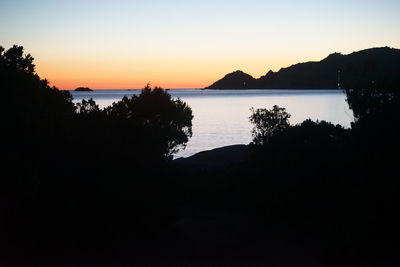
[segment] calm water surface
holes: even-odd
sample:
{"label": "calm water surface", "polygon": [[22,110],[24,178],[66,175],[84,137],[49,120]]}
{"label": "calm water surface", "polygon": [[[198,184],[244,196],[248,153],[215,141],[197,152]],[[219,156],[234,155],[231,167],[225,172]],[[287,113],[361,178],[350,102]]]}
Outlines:
{"label": "calm water surface", "polygon": [[[251,142],[251,130],[252,126],[249,122],[250,108],[272,108],[273,104],[285,108],[291,115],[290,123],[297,124],[307,119],[318,120],[325,120],[348,128],[353,120],[352,112],[348,107],[345,94],[338,90],[239,90],[211,90],[179,89],[168,91],[175,98],[179,98],[186,102],[192,108],[194,117],[193,122],[193,136],[188,143],[186,149],[178,153],[176,157],[186,157],[202,151],[224,146],[236,144],[247,144]],[[93,98],[100,107],[106,107],[120,100],[124,96],[129,96],[140,93],[140,90],[101,90],[90,92],[72,92],[75,103],[85,99]]]}

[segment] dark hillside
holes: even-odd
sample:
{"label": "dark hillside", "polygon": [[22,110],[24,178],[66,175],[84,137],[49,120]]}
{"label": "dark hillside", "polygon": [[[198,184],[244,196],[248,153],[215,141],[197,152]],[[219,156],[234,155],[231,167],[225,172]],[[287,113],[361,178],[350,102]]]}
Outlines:
{"label": "dark hillside", "polygon": [[372,48],[352,53],[348,55],[343,55],[339,53],[333,53],[326,58],[318,62],[299,63],[286,68],[283,68],[277,72],[269,71],[266,75],[256,79],[240,71],[235,72],[227,75],[222,79],[211,85],[206,89],[337,89],[339,80],[341,88],[353,88],[357,86],[366,85],[373,81],[389,80],[394,81],[398,81],[400,76],[400,50],[387,47],[381,48]]}

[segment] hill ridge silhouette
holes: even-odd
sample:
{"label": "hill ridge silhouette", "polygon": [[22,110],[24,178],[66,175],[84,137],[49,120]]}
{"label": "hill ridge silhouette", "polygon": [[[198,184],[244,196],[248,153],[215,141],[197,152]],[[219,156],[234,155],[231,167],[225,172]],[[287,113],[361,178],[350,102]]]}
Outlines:
{"label": "hill ridge silhouette", "polygon": [[374,81],[387,80],[398,81],[400,70],[400,49],[385,47],[376,47],[353,52],[347,55],[336,52],[329,55],[320,61],[312,61],[294,64],[288,67],[282,68],[276,72],[271,70],[258,79],[240,70],[230,73],[206,88],[207,89],[338,89],[339,71],[340,73],[340,84],[342,88],[353,88],[362,84],[367,84]]}

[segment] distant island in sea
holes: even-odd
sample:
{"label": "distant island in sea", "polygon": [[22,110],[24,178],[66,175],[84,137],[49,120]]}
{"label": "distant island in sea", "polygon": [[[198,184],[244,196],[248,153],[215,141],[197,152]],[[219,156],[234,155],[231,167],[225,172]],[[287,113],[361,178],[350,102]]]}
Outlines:
{"label": "distant island in sea", "polygon": [[87,87],[79,87],[74,90],[75,91],[80,92],[84,92],[93,91],[93,90]]}
{"label": "distant island in sea", "polygon": [[265,75],[257,79],[239,70],[231,73],[204,89],[332,89],[351,88],[362,85],[381,80],[392,81],[398,81],[400,78],[400,49],[385,47],[368,49],[345,55],[338,53],[333,53],[326,58],[318,62],[309,62],[296,64],[286,68],[282,68],[277,72],[270,71]]}

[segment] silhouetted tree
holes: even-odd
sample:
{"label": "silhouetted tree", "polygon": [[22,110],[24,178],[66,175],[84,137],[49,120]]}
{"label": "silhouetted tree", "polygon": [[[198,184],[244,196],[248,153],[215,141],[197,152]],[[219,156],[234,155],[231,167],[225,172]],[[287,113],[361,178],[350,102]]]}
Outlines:
{"label": "silhouetted tree", "polygon": [[105,109],[105,111],[110,120],[124,125],[125,134],[137,137],[139,143],[136,148],[141,147],[146,151],[151,151],[168,159],[181,148],[185,146],[192,134],[192,112],[189,106],[179,99],[172,99],[170,95],[164,90],[158,87],[151,89],[149,85],[142,90],[141,95],[135,95],[130,98],[125,97],[120,101]]}
{"label": "silhouetted tree", "polygon": [[83,99],[81,102],[80,102],[76,104],[77,109],[77,113],[82,114],[80,115],[96,113],[100,112],[100,108],[99,107],[93,99],[92,98],[88,100]]}
{"label": "silhouetted tree", "polygon": [[0,46],[0,84],[6,100],[3,105],[5,117],[3,124],[1,141],[5,167],[0,183],[5,192],[9,192],[6,197],[7,206],[0,205],[0,212],[15,210],[15,216],[7,216],[6,220],[0,220],[0,231],[2,235],[7,231],[7,237],[0,241],[1,247],[8,242],[33,248],[39,244],[51,248],[49,244],[57,243],[56,238],[64,245],[69,239],[86,244],[94,240],[107,240],[109,232],[113,233],[112,238],[116,238],[116,232],[121,232],[121,238],[141,234],[146,237],[168,221],[163,218],[171,215],[170,208],[173,197],[168,196],[174,189],[165,186],[169,183],[158,178],[165,165],[162,161],[184,146],[192,134],[192,111],[181,99],[172,99],[170,95],[160,88],[151,89],[148,85],[139,97],[126,98],[104,110],[99,108],[92,98],[73,105],[71,93],[50,86],[48,81],[42,79],[36,74],[32,56],[24,54],[24,48],[15,46],[6,51]]}
{"label": "silhouetted tree", "polygon": [[260,109],[254,110],[252,107],[251,111],[254,113],[250,117],[250,122],[255,125],[252,131],[253,139],[253,144],[258,145],[262,145],[266,143],[272,136],[281,132],[286,129],[290,126],[289,121],[290,115],[286,112],[285,108],[281,108],[275,104],[271,110],[264,109]]}
{"label": "silhouetted tree", "polygon": [[352,89],[346,89],[347,101],[350,107],[353,111],[356,121],[366,118],[370,116],[374,116],[381,115],[382,121],[384,118],[383,116],[391,115],[392,112],[397,112],[397,108],[400,101],[400,81],[386,80],[381,80],[379,81],[370,82],[369,85],[359,86]]}
{"label": "silhouetted tree", "polygon": [[398,137],[400,134],[400,127],[397,122],[400,120],[400,81],[392,80],[377,80],[366,85],[363,84],[352,89],[346,89],[348,103],[354,114],[355,120],[352,126],[351,137],[351,152],[353,155],[353,163],[358,167],[360,172],[369,169],[369,174],[374,170],[377,172],[384,172],[396,165],[396,159],[391,155],[400,149],[400,143]]}
{"label": "silhouetted tree", "polygon": [[[39,77],[35,72],[35,66],[33,63],[33,57],[29,54],[25,55],[23,47],[15,45],[6,51],[3,48],[0,56],[0,82],[5,99],[7,99],[3,106],[7,112],[4,125],[5,133],[8,137],[8,142],[19,148],[24,149],[29,146],[36,145],[42,148],[46,147],[47,142],[68,136],[68,132],[72,130],[71,125],[75,110],[75,106],[72,102],[72,96],[67,92],[61,91],[54,87],[50,87],[48,81]],[[43,149],[32,150],[37,153]]]}
{"label": "silhouetted tree", "polygon": [[5,64],[6,66],[11,68],[15,70],[19,70],[25,72],[29,74],[33,74],[35,71],[35,66],[33,63],[34,58],[29,54],[24,55],[24,50],[22,46],[18,46],[14,45],[13,47],[9,49],[3,54],[3,52],[6,50],[2,47],[0,47],[0,57],[2,64]]}

